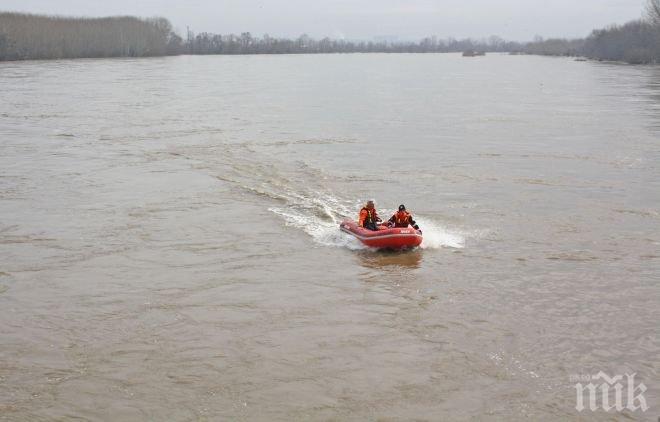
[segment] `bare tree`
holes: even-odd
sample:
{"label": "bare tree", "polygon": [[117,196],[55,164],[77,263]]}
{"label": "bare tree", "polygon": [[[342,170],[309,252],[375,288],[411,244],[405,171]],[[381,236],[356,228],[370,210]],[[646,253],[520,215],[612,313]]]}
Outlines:
{"label": "bare tree", "polygon": [[173,33],[171,24],[164,18],[142,19],[128,16],[104,18],[75,18],[0,12],[0,60],[43,59],[86,57],[153,56],[179,53],[182,38]]}
{"label": "bare tree", "polygon": [[647,15],[651,23],[657,26],[660,26],[660,0],[648,0],[647,5]]}

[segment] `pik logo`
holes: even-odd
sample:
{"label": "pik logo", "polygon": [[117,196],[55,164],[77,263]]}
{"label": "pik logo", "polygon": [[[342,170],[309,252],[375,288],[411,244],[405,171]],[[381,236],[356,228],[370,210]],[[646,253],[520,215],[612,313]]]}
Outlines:
{"label": "pik logo", "polygon": [[[632,411],[640,410],[645,413],[649,408],[643,394],[648,390],[644,383],[635,384],[635,373],[610,377],[601,370],[598,374],[591,376],[576,377],[584,382],[586,377],[586,379],[592,381],[586,384],[579,382],[575,384],[576,394],[576,410],[581,412],[587,409],[594,411],[601,409],[607,412],[614,409],[619,412],[625,409]],[[585,406],[585,396],[587,396],[588,403],[588,407]],[[594,383],[600,379],[601,383]]]}

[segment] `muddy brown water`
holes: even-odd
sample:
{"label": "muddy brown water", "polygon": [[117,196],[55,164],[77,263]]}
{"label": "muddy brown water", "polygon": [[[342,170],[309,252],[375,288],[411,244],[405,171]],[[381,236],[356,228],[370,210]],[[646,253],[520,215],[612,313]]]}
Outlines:
{"label": "muddy brown water", "polygon": [[[469,60],[456,55],[359,55],[178,57],[131,60],[81,60],[0,64],[0,420],[547,420],[658,419],[660,355],[660,69],[526,56],[491,55]],[[424,247],[407,253],[371,252],[337,229],[342,217],[355,217],[362,201],[373,197],[384,216],[405,202],[424,230]],[[648,412],[576,412],[575,376],[600,372],[612,375],[632,373],[647,386]]]}

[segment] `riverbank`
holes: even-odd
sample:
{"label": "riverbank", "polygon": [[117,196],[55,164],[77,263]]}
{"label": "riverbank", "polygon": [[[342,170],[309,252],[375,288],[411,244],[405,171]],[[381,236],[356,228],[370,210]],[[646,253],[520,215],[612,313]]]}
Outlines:
{"label": "riverbank", "polygon": [[485,52],[520,53],[553,56],[586,57],[594,60],[623,62],[631,64],[655,64],[660,62],[660,24],[651,19],[635,21],[594,31],[585,39],[537,39],[526,43],[507,41],[495,36],[482,40],[427,37],[417,42],[354,41],[325,38],[318,40],[303,34],[296,39],[278,38],[266,35],[257,37],[248,32],[239,34],[188,33],[185,40],[173,30],[171,23],[165,18],[142,18],[127,16],[119,17],[83,18],[37,15],[5,12],[0,14],[0,61],[125,57],[146,57],[189,54],[198,55],[308,54],[353,53],[444,53],[474,51]]}
{"label": "riverbank", "polygon": [[630,64],[655,64],[660,62],[660,25],[651,23],[651,21],[637,20],[621,25],[614,25],[604,29],[594,31],[587,38],[570,40],[562,39],[538,39],[525,45],[524,51],[529,54],[556,56],[583,57],[600,61],[624,62]]}

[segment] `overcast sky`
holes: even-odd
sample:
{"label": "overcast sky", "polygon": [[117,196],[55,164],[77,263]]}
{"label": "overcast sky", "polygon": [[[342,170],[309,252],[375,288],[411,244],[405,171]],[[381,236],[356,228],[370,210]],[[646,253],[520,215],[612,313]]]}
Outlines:
{"label": "overcast sky", "polygon": [[429,35],[479,38],[496,34],[510,40],[528,41],[537,34],[542,36],[583,37],[593,29],[613,23],[622,23],[642,16],[644,0],[0,0],[0,9],[5,10],[67,15],[101,16],[114,15],[162,16],[168,18],[182,35],[187,27],[196,32],[237,33],[248,31],[255,35],[269,34],[273,36],[293,37],[305,33],[315,37],[326,36],[351,39],[371,39],[376,36],[397,36],[401,39],[416,39]]}

